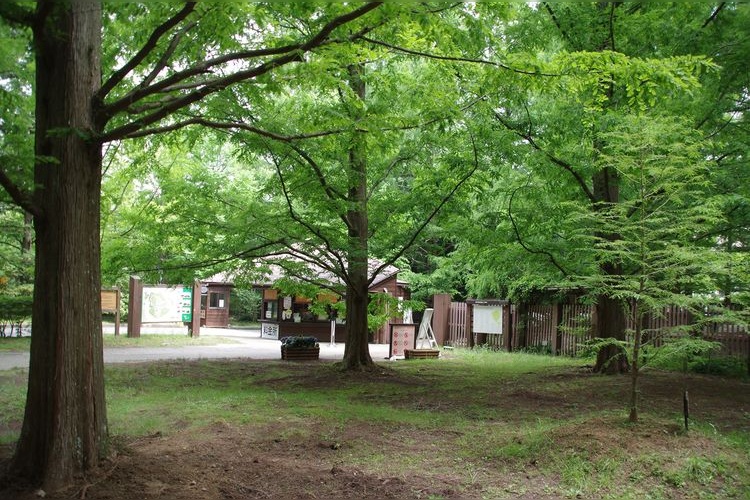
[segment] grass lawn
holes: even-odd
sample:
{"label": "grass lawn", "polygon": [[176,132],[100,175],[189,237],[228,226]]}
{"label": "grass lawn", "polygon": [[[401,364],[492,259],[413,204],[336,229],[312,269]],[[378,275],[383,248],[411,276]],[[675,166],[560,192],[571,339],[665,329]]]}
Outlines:
{"label": "grass lawn", "polygon": [[[627,424],[628,377],[592,375],[582,360],[455,349],[438,360],[380,363],[372,373],[342,373],[334,363],[263,361],[175,361],[106,367],[108,414],[114,454],[99,474],[87,479],[86,498],[124,499],[141,490],[145,495],[179,499],[262,498],[410,498],[435,499],[562,498],[749,498],[750,490],[750,385],[747,381],[651,370],[644,372],[640,423]],[[0,372],[0,435],[5,445],[0,448],[0,464],[9,457],[22,420],[25,370]],[[692,418],[690,431],[682,429],[682,390],[690,390]]]}
{"label": "grass lawn", "polygon": [[[105,347],[172,347],[204,345],[204,346],[231,343],[236,343],[237,341],[229,338],[212,336],[202,337],[190,337],[186,335],[174,334],[153,334],[145,332],[138,338],[130,338],[125,335],[116,336],[112,334],[105,333],[103,336]],[[0,352],[21,352],[29,350],[30,342],[30,337],[9,337],[7,338],[0,338]]]}

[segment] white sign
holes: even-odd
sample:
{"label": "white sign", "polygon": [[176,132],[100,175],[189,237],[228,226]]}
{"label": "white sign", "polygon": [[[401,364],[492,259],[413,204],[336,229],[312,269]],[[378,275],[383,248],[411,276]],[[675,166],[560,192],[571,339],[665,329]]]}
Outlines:
{"label": "white sign", "polygon": [[144,287],[142,298],[142,323],[179,322],[187,322],[192,320],[192,288],[179,285],[180,286],[162,287]]}
{"label": "white sign", "polygon": [[269,339],[279,339],[279,326],[278,324],[262,322],[261,325],[261,337]]}
{"label": "white sign", "polygon": [[406,349],[414,349],[415,345],[415,335],[416,325],[412,324],[391,324],[389,358],[404,358]]}
{"label": "white sign", "polygon": [[473,305],[473,330],[475,333],[498,334],[503,334],[503,307],[500,305]]}

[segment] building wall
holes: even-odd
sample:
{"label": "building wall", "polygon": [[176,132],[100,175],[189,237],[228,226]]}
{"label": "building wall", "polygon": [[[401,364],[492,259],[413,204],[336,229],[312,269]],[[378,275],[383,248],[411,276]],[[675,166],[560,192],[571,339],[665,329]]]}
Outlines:
{"label": "building wall", "polygon": [[202,297],[202,320],[201,325],[208,327],[221,327],[225,328],[229,326],[229,312],[230,298],[232,286],[227,284],[218,284],[210,283],[206,285],[208,289],[204,297]]}

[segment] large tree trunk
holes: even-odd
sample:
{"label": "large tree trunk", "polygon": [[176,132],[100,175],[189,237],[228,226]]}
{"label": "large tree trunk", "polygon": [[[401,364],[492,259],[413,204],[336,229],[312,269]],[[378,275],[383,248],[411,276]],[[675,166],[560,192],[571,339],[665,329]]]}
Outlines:
{"label": "large tree trunk", "polygon": [[347,286],[346,304],[347,308],[346,320],[348,332],[343,361],[344,368],[351,370],[361,370],[372,366],[373,362],[369,351],[368,338],[369,333],[367,315],[369,296],[368,291],[367,268],[365,264],[364,272],[352,269],[353,263],[349,263],[351,285]]}
{"label": "large tree trunk", "polygon": [[[608,339],[625,340],[625,333],[627,325],[624,304],[618,299],[603,294],[598,297],[596,306],[598,322],[595,337]],[[616,171],[610,168],[605,168],[593,175],[593,185],[594,195],[597,201],[593,209],[605,213],[610,205],[619,203],[619,178]],[[608,345],[598,352],[594,371],[607,374],[626,373],[629,369],[627,356],[623,348],[615,345]],[[622,268],[618,265],[606,263],[601,265],[600,272],[606,276],[618,276],[622,274]],[[601,237],[610,241],[615,241],[621,238],[619,234],[602,234]]]}
{"label": "large tree trunk", "polygon": [[[625,340],[625,332],[627,324],[622,302],[601,294],[598,298],[597,305],[598,330],[595,336],[600,338],[621,340]],[[595,372],[610,374],[626,373],[630,370],[626,352],[622,347],[615,345],[609,345],[599,350],[594,368]]]}
{"label": "large tree trunk", "polygon": [[107,425],[105,405],[100,300],[100,258],[99,235],[101,169],[101,147],[86,140],[94,129],[92,96],[100,84],[101,6],[96,0],[38,1],[37,11],[41,21],[35,28],[36,72],[35,205],[38,212],[34,220],[36,252],[36,267],[28,391],[24,421],[13,464],[14,472],[48,489],[55,490],[70,484],[75,475],[98,465],[107,448]]}
{"label": "large tree trunk", "polygon": [[[347,308],[346,319],[348,333],[343,362],[344,368],[354,370],[370,367],[373,363],[369,350],[368,339],[369,334],[367,317],[369,298],[369,271],[368,267],[369,255],[368,244],[369,232],[367,198],[367,169],[365,139],[365,131],[356,131],[353,135],[352,142],[349,152],[349,183],[348,198],[349,208],[347,215],[349,244],[347,259],[348,259],[346,301]],[[351,65],[348,69],[350,80],[350,86],[360,100],[364,100],[366,93],[365,84],[361,77],[362,65]]]}

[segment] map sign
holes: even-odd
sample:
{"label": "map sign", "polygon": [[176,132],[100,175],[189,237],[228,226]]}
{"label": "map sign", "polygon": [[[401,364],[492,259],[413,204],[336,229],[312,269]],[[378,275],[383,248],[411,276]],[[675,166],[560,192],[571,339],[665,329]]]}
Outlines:
{"label": "map sign", "polygon": [[176,286],[160,287],[143,287],[142,316],[142,323],[179,322],[190,322],[192,319],[192,288],[180,285]]}
{"label": "map sign", "polygon": [[474,305],[473,310],[473,331],[477,333],[498,334],[503,334],[503,310],[501,305]]}

